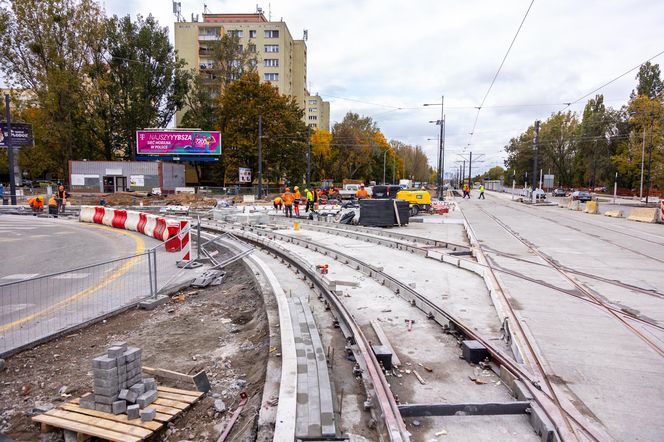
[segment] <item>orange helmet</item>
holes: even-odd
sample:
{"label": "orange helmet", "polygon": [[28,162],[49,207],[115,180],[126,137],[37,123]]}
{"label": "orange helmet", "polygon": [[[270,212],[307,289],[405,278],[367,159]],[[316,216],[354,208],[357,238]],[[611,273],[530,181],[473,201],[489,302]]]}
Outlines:
{"label": "orange helmet", "polygon": [[288,187],[286,187],[285,190],[286,192],[290,192],[290,188]]}

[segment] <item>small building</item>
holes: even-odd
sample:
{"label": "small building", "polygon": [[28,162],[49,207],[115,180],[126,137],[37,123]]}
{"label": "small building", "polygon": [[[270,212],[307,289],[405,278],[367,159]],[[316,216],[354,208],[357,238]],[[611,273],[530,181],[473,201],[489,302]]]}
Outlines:
{"label": "small building", "polygon": [[173,193],[176,187],[185,187],[185,166],[181,164],[153,161],[77,161],[69,160],[69,189],[73,192],[110,193],[125,191],[129,190],[133,191],[152,192],[157,188],[163,193]]}

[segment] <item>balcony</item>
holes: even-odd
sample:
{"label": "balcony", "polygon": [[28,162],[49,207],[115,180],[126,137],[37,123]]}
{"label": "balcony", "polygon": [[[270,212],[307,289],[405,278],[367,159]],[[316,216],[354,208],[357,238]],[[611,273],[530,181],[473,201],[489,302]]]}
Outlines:
{"label": "balcony", "polygon": [[213,41],[218,40],[221,38],[220,34],[199,34],[198,39],[200,41]]}

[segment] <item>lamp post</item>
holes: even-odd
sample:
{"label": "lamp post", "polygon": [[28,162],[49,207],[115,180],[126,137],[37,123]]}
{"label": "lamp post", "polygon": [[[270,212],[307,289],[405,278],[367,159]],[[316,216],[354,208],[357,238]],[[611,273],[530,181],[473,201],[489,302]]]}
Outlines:
{"label": "lamp post", "polygon": [[[440,125],[439,152],[439,160],[437,165],[438,191],[438,200],[444,200],[444,196],[442,191],[444,184],[444,159],[445,137],[445,126],[444,103],[444,94],[441,98],[441,116],[440,120],[436,120],[436,124]],[[434,106],[439,105],[436,103],[426,103],[422,106]]]}

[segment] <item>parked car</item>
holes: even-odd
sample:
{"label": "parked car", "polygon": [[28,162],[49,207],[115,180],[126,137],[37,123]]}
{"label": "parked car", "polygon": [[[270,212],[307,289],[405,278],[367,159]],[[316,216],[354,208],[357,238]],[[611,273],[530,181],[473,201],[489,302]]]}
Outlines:
{"label": "parked car", "polygon": [[586,191],[576,191],[572,193],[572,199],[574,200],[578,200],[582,202],[592,201],[592,197],[590,193]]}
{"label": "parked car", "polygon": [[[532,192],[530,188],[523,188],[520,195],[528,199],[532,199]],[[546,199],[546,193],[542,190],[538,188],[534,191],[537,200],[544,199]]]}
{"label": "parked car", "polygon": [[564,189],[560,188],[557,188],[552,191],[552,196],[557,197],[563,197],[567,195],[567,193]]}

